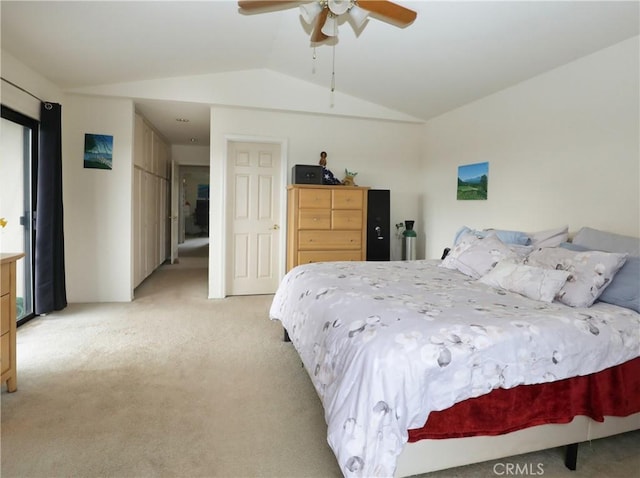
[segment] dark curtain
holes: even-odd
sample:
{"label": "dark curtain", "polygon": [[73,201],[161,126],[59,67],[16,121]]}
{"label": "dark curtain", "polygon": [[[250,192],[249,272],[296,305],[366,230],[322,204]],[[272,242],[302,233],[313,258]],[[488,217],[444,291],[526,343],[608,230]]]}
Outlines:
{"label": "dark curtain", "polygon": [[62,186],[62,154],[61,121],[61,105],[43,102],[41,106],[39,144],[39,153],[37,163],[37,170],[35,240],[35,288],[34,293],[36,314],[44,314],[65,308],[67,304],[65,281]]}

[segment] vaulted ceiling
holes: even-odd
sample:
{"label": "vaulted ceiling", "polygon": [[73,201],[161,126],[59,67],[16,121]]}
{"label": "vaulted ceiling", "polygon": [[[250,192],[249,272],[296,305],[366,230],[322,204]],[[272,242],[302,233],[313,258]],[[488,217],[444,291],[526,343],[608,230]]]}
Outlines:
{"label": "vaulted ceiling", "polygon": [[[400,1],[396,2],[419,13],[413,24],[402,29],[372,17],[359,32],[348,23],[340,24],[337,44],[312,47],[309,40],[310,27],[301,19],[298,7],[250,15],[241,13],[235,1],[70,1],[1,1],[1,48],[65,90],[105,84],[246,70],[265,69],[329,89],[335,54],[335,91],[377,104],[424,121],[589,54],[640,34],[640,4],[636,1],[468,1]],[[171,133],[175,117],[193,113],[204,130],[208,129],[207,105],[181,105],[177,102],[142,101],[138,105],[154,123],[166,124],[164,132],[172,142],[185,142]]]}

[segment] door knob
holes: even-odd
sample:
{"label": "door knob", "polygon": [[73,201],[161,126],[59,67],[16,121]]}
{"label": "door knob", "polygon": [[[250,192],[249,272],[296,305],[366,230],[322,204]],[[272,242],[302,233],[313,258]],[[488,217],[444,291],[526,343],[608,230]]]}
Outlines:
{"label": "door knob", "polygon": [[279,225],[275,224],[269,229],[274,230],[279,230]]}

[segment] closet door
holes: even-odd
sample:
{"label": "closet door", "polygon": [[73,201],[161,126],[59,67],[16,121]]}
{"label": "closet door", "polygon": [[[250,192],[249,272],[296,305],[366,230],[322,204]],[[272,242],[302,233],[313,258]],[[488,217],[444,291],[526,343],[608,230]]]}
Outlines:
{"label": "closet door", "polygon": [[144,227],[142,207],[144,202],[143,189],[143,174],[142,170],[136,167],[134,170],[134,187],[133,198],[134,216],[133,220],[134,222],[133,229],[134,235],[133,242],[134,284],[134,288],[138,286],[144,278],[144,257],[143,253],[144,237]]}

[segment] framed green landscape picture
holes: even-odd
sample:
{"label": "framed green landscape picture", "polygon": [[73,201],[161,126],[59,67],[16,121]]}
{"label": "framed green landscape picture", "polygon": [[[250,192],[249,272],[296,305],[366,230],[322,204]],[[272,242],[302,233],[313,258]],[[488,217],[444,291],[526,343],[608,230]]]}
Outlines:
{"label": "framed green landscape picture", "polygon": [[486,200],[488,191],[488,162],[458,166],[457,191],[457,200]]}

